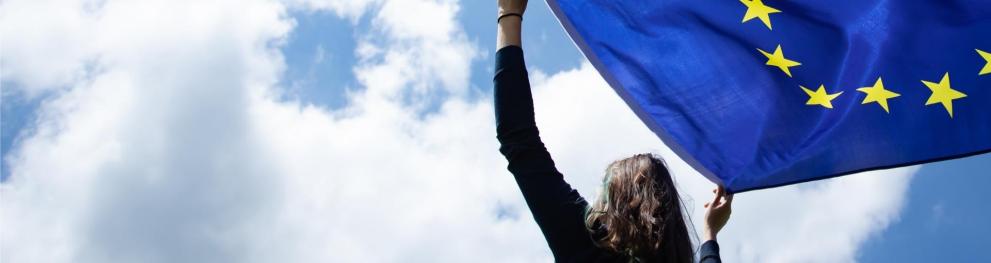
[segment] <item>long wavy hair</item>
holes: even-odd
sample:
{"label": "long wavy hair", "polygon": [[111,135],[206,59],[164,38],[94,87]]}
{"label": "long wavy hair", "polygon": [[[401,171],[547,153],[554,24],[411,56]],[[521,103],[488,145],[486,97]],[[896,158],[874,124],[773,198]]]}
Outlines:
{"label": "long wavy hair", "polygon": [[631,157],[613,162],[607,167],[602,194],[589,208],[586,219],[586,225],[599,246],[642,262],[694,262],[694,255],[679,194],[665,164],[661,159],[650,154],[638,154]]}

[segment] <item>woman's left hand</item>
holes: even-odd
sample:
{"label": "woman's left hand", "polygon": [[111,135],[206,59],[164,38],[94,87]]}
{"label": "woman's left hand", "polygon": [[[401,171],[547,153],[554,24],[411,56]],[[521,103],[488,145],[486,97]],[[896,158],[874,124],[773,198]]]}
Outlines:
{"label": "woman's left hand", "polygon": [[725,225],[729,220],[731,213],[731,207],[733,196],[732,194],[728,194],[722,186],[720,186],[712,191],[715,194],[714,201],[708,202],[703,206],[707,209],[705,216],[704,235],[705,240],[715,240],[718,233]]}

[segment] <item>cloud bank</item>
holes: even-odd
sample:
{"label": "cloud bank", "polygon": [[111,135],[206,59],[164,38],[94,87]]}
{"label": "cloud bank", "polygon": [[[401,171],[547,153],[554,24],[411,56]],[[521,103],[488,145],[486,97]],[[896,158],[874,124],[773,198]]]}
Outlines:
{"label": "cloud bank", "polygon": [[[0,29],[3,35],[2,78],[27,94],[52,94],[38,109],[38,118],[4,160],[11,177],[0,185],[0,262],[549,262],[550,254],[497,150],[490,95],[472,96],[468,88],[472,65],[486,52],[467,38],[458,18],[461,3],[439,0],[379,1],[114,1],[10,0],[0,3]],[[739,195],[734,216],[721,241],[726,260],[739,262],[854,261],[859,245],[897,219],[914,168],[906,168]],[[698,224],[711,185],[676,157],[647,130],[587,63],[575,69],[547,74],[533,69],[537,117],[544,139],[567,179],[587,197],[595,196],[606,163],[635,153],[649,151],[665,155]],[[352,69],[361,88],[347,94],[347,106],[334,110],[279,98],[284,89],[277,84],[286,68],[280,49],[296,24],[287,10],[330,12],[352,20],[369,18],[372,30],[360,34],[356,50],[328,52],[355,52],[359,61]]]}

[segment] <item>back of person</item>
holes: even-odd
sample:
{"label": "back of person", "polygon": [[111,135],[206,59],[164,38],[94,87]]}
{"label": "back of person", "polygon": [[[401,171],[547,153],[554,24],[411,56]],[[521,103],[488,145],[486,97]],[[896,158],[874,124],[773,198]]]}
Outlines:
{"label": "back of person", "polygon": [[[534,117],[532,97],[521,46],[522,19],[527,0],[499,0],[498,25],[494,97],[497,137],[501,144],[500,151],[507,159],[509,170],[513,175],[557,262],[693,262],[695,259],[680,196],[666,167],[661,159],[649,154],[640,154],[614,162],[607,168],[600,197],[591,205],[564,180],[539,137]],[[707,209],[703,239],[699,254],[699,262],[721,262],[715,236],[728,221],[731,211],[732,197],[720,187],[714,190],[715,200],[704,205]]]}

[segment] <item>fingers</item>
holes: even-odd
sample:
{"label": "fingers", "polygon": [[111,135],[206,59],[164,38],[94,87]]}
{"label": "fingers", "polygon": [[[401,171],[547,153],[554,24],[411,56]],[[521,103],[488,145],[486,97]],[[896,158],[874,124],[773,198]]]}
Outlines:
{"label": "fingers", "polygon": [[714,201],[707,202],[705,206],[703,207],[710,209],[708,210],[712,210],[714,209],[718,206],[720,201],[718,200],[712,200]]}
{"label": "fingers", "polygon": [[721,194],[719,193],[719,189],[713,189],[714,197],[712,201],[708,202],[704,205],[704,208],[707,208],[711,210],[718,206],[721,202],[721,198],[722,198]]}
{"label": "fingers", "polygon": [[719,188],[723,190],[724,200],[725,200],[724,204],[721,204],[721,206],[729,206],[732,204],[733,196],[735,195],[724,190],[726,189],[722,187]]}
{"label": "fingers", "polygon": [[703,207],[711,210],[720,209],[731,205],[733,197],[733,195],[727,192],[724,187],[720,186],[712,190],[712,193],[714,193],[714,197],[712,201],[705,203]]}
{"label": "fingers", "polygon": [[724,208],[724,207],[728,209],[731,206],[734,195],[735,194],[729,193],[722,187],[720,188],[723,189],[723,196],[724,202],[718,206],[720,207],[718,208]]}
{"label": "fingers", "polygon": [[711,191],[714,195],[712,202],[706,202],[703,207],[710,210],[721,209],[731,205],[733,198],[733,194],[726,191],[725,187],[719,186]]}
{"label": "fingers", "polygon": [[725,196],[725,191],[723,187],[722,186],[718,186],[715,193],[716,199],[715,197],[716,202],[713,204],[718,206],[725,202],[723,200]]}

